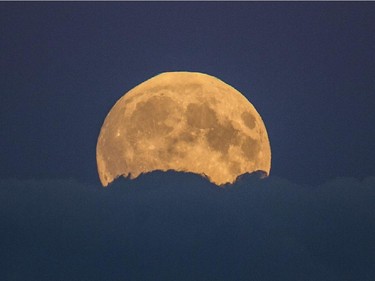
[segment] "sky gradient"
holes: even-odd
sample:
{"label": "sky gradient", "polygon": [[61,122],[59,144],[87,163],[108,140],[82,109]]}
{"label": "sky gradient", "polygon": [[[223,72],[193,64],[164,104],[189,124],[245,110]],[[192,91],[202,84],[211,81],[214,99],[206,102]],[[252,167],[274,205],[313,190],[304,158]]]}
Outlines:
{"label": "sky gradient", "polygon": [[261,115],[268,130],[272,151],[272,174],[302,183],[320,183],[333,178],[343,176],[363,177],[375,175],[374,157],[375,125],[375,60],[374,56],[375,28],[375,3],[257,3],[6,3],[1,3],[0,19],[1,29],[1,139],[2,155],[0,177],[5,178],[62,178],[71,177],[96,182],[95,146],[100,129],[106,115],[117,100],[130,89],[154,75],[168,71],[197,71],[212,75],[233,86],[250,100]]}
{"label": "sky gradient", "polygon": [[[114,2],[2,3],[0,10],[0,280],[59,280],[148,280],[174,280],[335,281],[374,281],[375,275],[375,2],[208,2],[162,3]],[[100,185],[96,164],[96,144],[100,129],[109,110],[124,93],[153,76],[167,71],[196,71],[215,76],[237,89],[253,104],[262,117],[268,132],[272,153],[271,176],[264,180],[246,174],[234,185],[221,190],[200,176],[173,172],[147,174],[134,181],[120,179],[104,190]]]}

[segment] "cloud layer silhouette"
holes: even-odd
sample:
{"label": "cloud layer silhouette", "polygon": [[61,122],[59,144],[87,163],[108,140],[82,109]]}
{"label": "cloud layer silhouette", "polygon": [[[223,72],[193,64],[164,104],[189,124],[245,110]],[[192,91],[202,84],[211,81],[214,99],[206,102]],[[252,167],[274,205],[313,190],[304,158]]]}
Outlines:
{"label": "cloud layer silhouette", "polygon": [[375,177],[370,177],[361,181],[351,178],[340,178],[318,186],[301,186],[279,178],[258,179],[250,175],[242,177],[235,185],[220,189],[198,176],[171,172],[165,173],[157,172],[145,175],[134,181],[120,179],[107,189],[70,180],[0,180],[0,244],[0,280],[217,280],[375,280]]}

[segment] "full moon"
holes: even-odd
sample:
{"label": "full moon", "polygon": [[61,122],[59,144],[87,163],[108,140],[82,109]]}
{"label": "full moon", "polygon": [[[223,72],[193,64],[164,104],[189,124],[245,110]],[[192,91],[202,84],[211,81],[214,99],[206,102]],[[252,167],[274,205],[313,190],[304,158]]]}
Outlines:
{"label": "full moon", "polygon": [[96,150],[97,167],[101,183],[105,187],[121,175],[133,179],[141,174],[157,170],[165,171],[170,170],[195,173],[206,177],[213,183],[220,186],[229,183],[234,183],[238,176],[247,173],[262,171],[264,175],[269,176],[271,164],[271,150],[267,132],[261,117],[252,104],[237,90],[215,77],[205,74],[193,72],[167,72],[158,75],[140,84],[121,97],[112,108],[105,119],[99,134]]}

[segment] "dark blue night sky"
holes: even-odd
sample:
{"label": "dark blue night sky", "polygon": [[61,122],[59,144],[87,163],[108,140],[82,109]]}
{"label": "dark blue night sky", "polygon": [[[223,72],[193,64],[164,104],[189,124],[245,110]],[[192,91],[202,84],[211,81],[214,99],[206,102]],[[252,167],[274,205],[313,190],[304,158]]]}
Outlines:
{"label": "dark blue night sky", "polygon": [[[3,3],[0,9],[0,280],[7,280],[328,280],[375,281],[375,2],[184,2],[147,2]],[[247,175],[233,186],[220,190],[198,176],[174,173],[152,173],[135,181],[121,180],[106,189],[101,189],[96,169],[95,148],[101,126],[109,110],[124,93],[145,80],[165,71],[197,71],[215,76],[236,88],[250,100],[262,117],[269,135],[272,152],[271,177],[262,181]]]}

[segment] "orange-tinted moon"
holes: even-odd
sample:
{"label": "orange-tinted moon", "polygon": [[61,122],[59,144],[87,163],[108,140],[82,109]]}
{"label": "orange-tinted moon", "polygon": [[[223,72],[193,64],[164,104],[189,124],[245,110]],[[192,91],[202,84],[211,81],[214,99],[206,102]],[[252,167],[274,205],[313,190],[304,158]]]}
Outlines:
{"label": "orange-tinted moon", "polygon": [[239,175],[259,171],[269,174],[271,165],[271,151],[267,132],[261,117],[252,104],[237,90],[220,80],[212,76],[200,73],[188,72],[167,72],[156,76],[142,83],[131,90],[118,100],[108,114],[101,129],[97,144],[96,153],[98,172],[102,185],[106,186],[119,176],[135,178],[141,174],[157,170],[165,171],[170,170],[190,172],[207,176],[210,181],[218,185],[234,182]]}

